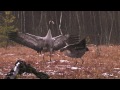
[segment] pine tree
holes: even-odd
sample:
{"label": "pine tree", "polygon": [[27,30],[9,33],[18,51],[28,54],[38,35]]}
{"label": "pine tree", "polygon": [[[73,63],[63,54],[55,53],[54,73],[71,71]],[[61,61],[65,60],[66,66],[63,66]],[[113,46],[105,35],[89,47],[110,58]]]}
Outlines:
{"label": "pine tree", "polygon": [[0,16],[0,46],[8,48],[7,47],[9,42],[8,37],[8,32],[13,31],[17,31],[18,30],[15,26],[15,17],[12,13],[12,11],[4,11]]}

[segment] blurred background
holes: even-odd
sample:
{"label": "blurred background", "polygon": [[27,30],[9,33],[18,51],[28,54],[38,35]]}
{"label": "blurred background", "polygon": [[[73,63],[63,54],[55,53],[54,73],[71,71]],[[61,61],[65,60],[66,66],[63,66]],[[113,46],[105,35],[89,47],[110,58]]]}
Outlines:
{"label": "blurred background", "polygon": [[[98,45],[109,45],[113,44],[115,45],[120,43],[120,20],[120,11],[0,11],[0,40],[1,44],[3,41],[3,47],[7,38],[7,32],[11,30],[17,30],[24,33],[29,33],[41,36],[45,36],[49,28],[51,29],[53,37],[60,34],[59,27],[60,24],[62,26],[60,27],[64,35],[65,34],[67,33],[75,35],[80,35],[81,40],[82,39],[85,37],[87,37],[87,39],[88,43]],[[49,25],[49,21],[53,21],[55,23],[51,25]]]}

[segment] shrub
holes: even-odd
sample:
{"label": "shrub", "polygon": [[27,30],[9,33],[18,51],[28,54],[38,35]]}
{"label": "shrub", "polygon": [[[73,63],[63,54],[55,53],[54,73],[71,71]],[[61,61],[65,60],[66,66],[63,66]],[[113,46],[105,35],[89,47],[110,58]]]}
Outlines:
{"label": "shrub", "polygon": [[6,49],[8,45],[12,43],[14,42],[9,42],[8,36],[8,32],[13,31],[17,31],[18,30],[14,24],[15,22],[15,17],[12,13],[12,11],[6,11],[2,12],[2,14],[0,16],[0,47],[6,47]]}

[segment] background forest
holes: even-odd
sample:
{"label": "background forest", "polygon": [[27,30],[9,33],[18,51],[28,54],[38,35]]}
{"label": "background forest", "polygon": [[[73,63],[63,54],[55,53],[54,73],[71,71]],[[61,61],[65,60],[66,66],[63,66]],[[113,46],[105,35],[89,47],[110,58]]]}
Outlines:
{"label": "background forest", "polygon": [[[89,39],[89,43],[98,44],[119,44],[120,42],[119,40],[120,36],[119,30],[120,28],[120,12],[118,11],[1,11],[0,14],[0,33],[4,33],[4,35],[7,31],[12,30],[17,28],[20,32],[25,32],[37,35],[44,36],[47,32],[49,27],[52,31],[53,36],[59,35],[60,33],[59,29],[59,25],[61,25],[61,29],[64,34],[68,33],[73,34],[79,34],[80,36],[80,38],[88,37]],[[55,22],[54,23],[54,24],[50,26],[49,24],[48,24],[50,20]],[[1,37],[2,39],[2,36]]]}
{"label": "background forest", "polygon": [[[120,11],[0,11],[0,78],[3,78],[10,69],[14,67],[14,63],[20,58],[33,66],[39,71],[41,71],[47,73],[53,79],[59,79],[63,78],[67,79],[72,78],[72,79],[77,78],[77,79],[82,78],[115,78],[120,78],[120,24]],[[41,36],[45,36],[49,28],[51,29],[53,37],[54,36],[60,35],[60,29],[62,30],[63,34],[67,34],[67,33],[80,36],[80,40],[87,36],[87,46],[89,49],[82,58],[83,58],[85,62],[82,66],[80,58],[76,59],[76,60],[66,56],[62,54],[64,53],[56,52],[52,57],[53,59],[51,63],[47,60],[49,60],[49,55],[45,55],[45,61],[42,60],[42,56],[37,54],[37,52],[31,49],[18,44],[13,42],[8,39],[8,32],[11,31],[16,31],[16,30],[24,33],[28,33]],[[36,78],[34,75],[30,74],[24,74],[23,76],[19,76],[19,78]],[[49,26],[49,21],[53,21],[54,23],[50,25]],[[77,60],[79,63],[75,67],[75,62]]]}

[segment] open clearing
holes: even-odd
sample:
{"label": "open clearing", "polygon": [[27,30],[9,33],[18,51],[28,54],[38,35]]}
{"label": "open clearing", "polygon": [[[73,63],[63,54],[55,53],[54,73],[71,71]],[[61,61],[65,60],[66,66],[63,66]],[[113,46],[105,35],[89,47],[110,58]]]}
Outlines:
{"label": "open clearing", "polygon": [[[30,64],[39,71],[47,73],[50,77],[50,79],[116,79],[120,78],[120,46],[107,46],[101,45],[103,46],[98,46],[98,50],[97,47],[94,45],[89,45],[88,47],[90,51],[86,52],[84,56],[82,58],[84,61],[83,66],[80,59],[73,59],[63,55],[65,54],[58,51],[56,52],[52,55],[52,60],[50,63],[49,58],[49,53],[46,53],[45,56],[45,60],[42,59],[42,55],[38,54],[37,53],[37,52],[29,48],[23,46],[19,46],[9,47],[7,49],[3,48],[0,48],[0,79],[4,79],[5,75],[14,67],[15,62],[19,59],[25,61]],[[37,79],[35,75],[26,73],[24,73],[20,76],[18,76],[18,79]],[[76,65],[75,66],[76,60],[78,61],[78,64]]]}

